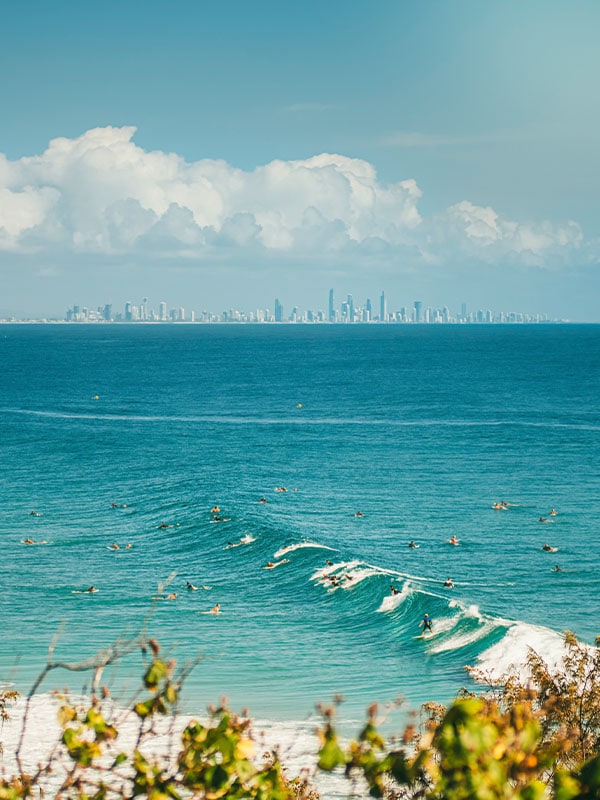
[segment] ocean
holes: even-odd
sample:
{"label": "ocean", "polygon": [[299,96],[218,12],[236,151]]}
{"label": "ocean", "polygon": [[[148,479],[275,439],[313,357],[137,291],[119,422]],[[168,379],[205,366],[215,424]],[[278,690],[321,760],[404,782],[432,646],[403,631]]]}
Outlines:
{"label": "ocean", "polygon": [[[465,665],[498,672],[524,663],[530,646],[554,664],[562,653],[561,632],[568,629],[590,644],[599,632],[600,327],[592,325],[473,326],[365,325],[13,325],[0,326],[0,442],[2,451],[0,540],[2,544],[0,682],[28,692],[55,637],[54,657],[74,662],[145,627],[180,664],[200,659],[184,685],[181,713],[199,714],[222,697],[266,724],[303,726],[314,717],[315,705],[342,694],[341,723],[356,732],[368,704],[403,697],[407,709],[428,701],[449,702],[462,686],[474,688]],[[140,679],[139,658],[131,656],[105,676],[116,698],[125,699]],[[86,691],[85,676],[56,670],[39,689],[41,696],[57,686]],[[425,612],[433,618],[433,636],[417,639]],[[220,615],[202,613],[219,603]]]}

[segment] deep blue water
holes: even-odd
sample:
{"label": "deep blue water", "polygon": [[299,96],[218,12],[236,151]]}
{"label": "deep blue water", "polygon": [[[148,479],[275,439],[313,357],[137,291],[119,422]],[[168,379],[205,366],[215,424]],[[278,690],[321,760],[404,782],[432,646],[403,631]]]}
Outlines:
{"label": "deep blue water", "polygon": [[[176,572],[169,587],[177,599],[157,601],[148,628],[181,661],[203,655],[186,686],[185,707],[193,712],[224,694],[237,706],[271,719],[302,719],[318,701],[343,693],[348,714],[359,716],[368,702],[406,696],[413,705],[431,699],[446,701],[467,681],[465,664],[506,665],[522,656],[529,644],[551,658],[559,652],[553,633],[569,629],[590,643],[599,632],[600,326],[124,326],[8,325],[0,327],[1,540],[4,558],[0,596],[1,640],[0,677],[26,689],[44,662],[47,646],[63,623],[55,654],[73,659],[86,657],[118,636],[140,629],[161,581]],[[425,610],[433,617],[436,637],[415,639]],[[326,571],[342,577],[339,589],[319,579]],[[117,687],[131,679],[125,666],[112,679]],[[209,510],[217,503],[226,522],[214,522]],[[236,548],[225,547],[247,535],[256,540]],[[197,614],[219,602],[220,616]],[[270,571],[261,567],[283,557],[289,561]],[[491,509],[500,499],[515,504],[503,511]],[[186,580],[212,589],[188,592]],[[545,541],[558,548],[557,554],[541,551]],[[97,594],[72,593],[94,584]],[[450,591],[441,584],[451,575],[456,587]],[[453,533],[461,540],[457,548],[446,542]],[[390,598],[391,580],[402,593]],[[25,546],[25,537],[48,545]],[[305,545],[274,557],[282,548]]]}

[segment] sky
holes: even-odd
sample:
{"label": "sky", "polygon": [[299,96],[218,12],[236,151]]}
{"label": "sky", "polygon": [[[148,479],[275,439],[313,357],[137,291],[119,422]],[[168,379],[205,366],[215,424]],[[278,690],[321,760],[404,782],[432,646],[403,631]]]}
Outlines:
{"label": "sky", "polygon": [[600,322],[600,47],[600,4],[595,0],[305,0],[301,3],[260,0],[147,0],[142,4],[112,0],[3,0],[0,36],[0,317],[62,316],[74,304],[95,308],[110,302],[117,311],[128,302],[203,310],[272,308],[276,296],[285,308],[326,308],[329,288],[341,299],[351,293],[357,306],[385,291],[391,311],[421,299],[424,306],[547,313],[553,318]]}

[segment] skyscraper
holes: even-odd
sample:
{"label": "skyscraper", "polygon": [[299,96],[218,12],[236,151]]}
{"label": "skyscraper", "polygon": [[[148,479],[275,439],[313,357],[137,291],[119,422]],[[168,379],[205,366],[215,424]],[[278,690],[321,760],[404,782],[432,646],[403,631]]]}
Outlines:
{"label": "skyscraper", "polygon": [[331,288],[329,292],[329,296],[328,317],[330,322],[334,322],[335,320],[334,294],[333,288]]}
{"label": "skyscraper", "polygon": [[274,305],[274,314],[275,322],[283,322],[283,307],[278,298],[276,298]]}
{"label": "skyscraper", "polygon": [[379,318],[380,322],[387,322],[387,304],[384,291],[382,291],[380,298],[380,311]]}
{"label": "skyscraper", "polygon": [[418,323],[422,322],[422,301],[415,301],[414,304],[415,318],[415,322]]}

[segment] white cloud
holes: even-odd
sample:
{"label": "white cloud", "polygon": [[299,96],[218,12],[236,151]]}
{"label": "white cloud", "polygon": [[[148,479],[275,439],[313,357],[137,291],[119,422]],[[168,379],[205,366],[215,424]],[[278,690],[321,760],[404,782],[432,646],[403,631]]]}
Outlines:
{"label": "white cloud", "polygon": [[576,222],[570,221],[561,225],[554,225],[548,222],[534,223],[520,223],[503,218],[493,208],[478,206],[468,201],[462,201],[448,208],[446,212],[431,222],[431,242],[440,246],[452,246],[467,254],[475,254],[481,259],[487,261],[501,261],[507,257],[518,258],[525,263],[544,264],[549,257],[555,257],[562,250],[571,250],[580,246],[584,240],[580,226]]}
{"label": "white cloud", "polygon": [[143,254],[149,257],[202,258],[215,254],[271,253],[282,256],[318,258],[324,253],[392,255],[396,252],[410,252],[412,262],[443,262],[456,253],[492,262],[506,257],[539,264],[556,253],[569,253],[582,243],[582,234],[578,224],[522,223],[505,219],[491,208],[479,207],[464,199],[433,219],[423,219],[418,206],[422,191],[412,178],[387,185],[380,182],[373,166],[364,160],[326,153],[299,161],[274,161],[247,173],[220,160],[205,160],[189,163],[176,154],[144,150],[133,142],[135,127],[91,129],[76,139],[55,138],[41,155],[10,162],[0,154],[0,250],[15,252],[93,253],[111,256]]}

